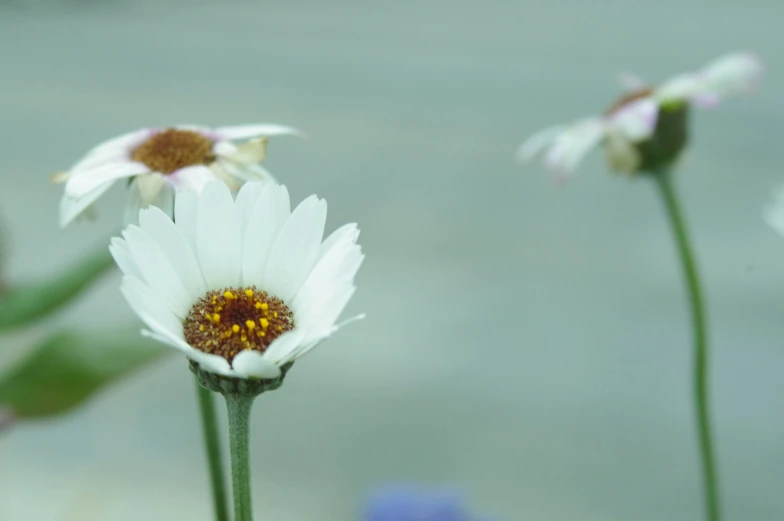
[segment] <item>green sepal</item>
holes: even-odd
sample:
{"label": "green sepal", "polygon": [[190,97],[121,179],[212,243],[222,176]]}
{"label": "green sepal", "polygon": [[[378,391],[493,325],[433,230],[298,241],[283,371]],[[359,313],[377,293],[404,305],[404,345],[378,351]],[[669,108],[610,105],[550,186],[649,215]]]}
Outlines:
{"label": "green sepal", "polygon": [[662,171],[671,170],[688,144],[689,104],[685,103],[671,103],[660,109],[655,129],[651,137],[644,141],[636,144],[637,151],[641,159],[639,167],[639,172],[650,175],[659,175]]}
{"label": "green sepal", "polygon": [[236,395],[254,397],[264,392],[275,390],[279,388],[283,383],[286,374],[293,365],[293,362],[286,364],[280,368],[281,374],[276,378],[272,379],[242,378],[235,378],[216,374],[201,369],[197,363],[190,360],[189,365],[191,372],[193,372],[201,386],[211,391],[225,395]]}

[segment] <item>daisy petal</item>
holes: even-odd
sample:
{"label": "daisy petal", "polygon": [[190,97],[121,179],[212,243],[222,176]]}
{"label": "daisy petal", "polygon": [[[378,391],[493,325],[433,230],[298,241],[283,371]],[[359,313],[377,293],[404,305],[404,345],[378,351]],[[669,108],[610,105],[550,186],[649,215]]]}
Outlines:
{"label": "daisy petal", "polygon": [[238,140],[265,136],[288,135],[303,135],[300,131],[292,127],[276,124],[250,124],[243,125],[219,127],[213,130],[213,134],[220,140]]}
{"label": "daisy petal", "polygon": [[59,219],[61,228],[65,228],[69,224],[78,216],[83,213],[86,209],[110,188],[114,183],[114,181],[108,181],[92,190],[77,198],[71,197],[64,195],[60,203]]}
{"label": "daisy petal", "polygon": [[353,280],[364,259],[361,249],[358,245],[354,244],[353,237],[345,234],[343,240],[330,248],[317,263],[303,284],[300,290],[291,302],[291,308],[295,314],[299,326],[306,330],[310,330],[330,308],[332,300],[345,293],[353,288]]}
{"label": "daisy petal", "polygon": [[521,144],[516,153],[516,156],[519,162],[528,162],[534,159],[540,153],[552,144],[564,131],[566,127],[561,125],[548,128],[538,132]]}
{"label": "daisy petal", "polygon": [[188,345],[184,340],[179,340],[147,330],[142,330],[142,336],[151,338],[162,343],[168,344],[178,349],[185,354],[188,359],[199,364],[200,369],[213,373],[236,378],[239,374],[231,369],[228,362],[222,356],[208,354],[197,350]]}
{"label": "daisy petal", "polygon": [[[264,287],[264,276],[270,252],[275,241],[284,225],[290,217],[290,200],[287,188],[281,185],[265,184],[249,216],[243,242],[242,277],[243,285]],[[249,183],[244,186],[256,185],[260,183]]]}
{"label": "daisy petal", "polygon": [[239,377],[241,375],[232,369],[228,361],[223,357],[202,352],[193,348],[191,352],[186,355],[189,359],[199,364],[200,368],[205,371],[230,377]]}
{"label": "daisy petal", "polygon": [[324,340],[329,337],[322,337],[316,340],[300,346],[293,352],[289,356],[285,363],[296,360],[304,356],[317,346]]}
{"label": "daisy petal", "polygon": [[139,192],[143,208],[154,202],[166,182],[164,176],[159,173],[151,173],[137,176],[135,180],[135,187]]}
{"label": "daisy petal", "polygon": [[153,339],[161,343],[166,344],[179,350],[187,356],[196,351],[182,339],[155,332],[144,328],[141,332],[142,336]]}
{"label": "daisy petal", "polygon": [[130,156],[130,151],[126,149],[121,148],[117,149],[108,149],[91,153],[82,159],[72,167],[69,173],[71,175],[77,175],[82,172],[91,170],[97,167],[102,166],[107,164],[124,163],[131,161]]}
{"label": "daisy petal", "polygon": [[284,225],[271,249],[264,274],[263,287],[282,300],[286,301],[294,296],[307,276],[316,260],[321,242],[326,218],[327,205],[325,201],[311,196],[298,205]]}
{"label": "daisy petal", "polygon": [[726,55],[718,58],[703,68],[700,72],[680,75],[666,82],[655,91],[655,97],[663,102],[672,101],[689,101],[704,108],[710,108],[716,106],[724,97],[753,90],[760,80],[763,73],[763,66],[761,61],[754,53],[742,52]]}
{"label": "daisy petal", "polygon": [[659,111],[659,105],[653,98],[647,97],[638,99],[624,105],[617,110],[609,117],[609,121],[612,126],[619,131],[629,140],[633,142],[643,141],[652,135],[656,127]]}
{"label": "daisy petal", "polygon": [[753,90],[762,78],[764,68],[760,59],[756,54],[748,52],[739,52],[720,57],[709,64],[702,70],[700,75],[705,85],[705,90],[720,98]]}
{"label": "daisy petal", "polygon": [[605,122],[597,117],[580,121],[570,126],[554,139],[553,143],[545,157],[545,163],[547,167],[556,172],[559,176],[564,177],[572,173],[583,157],[600,143],[604,136],[605,130]]}
{"label": "daisy petal", "polygon": [[230,192],[224,184],[216,182],[205,185],[199,200],[196,228],[196,250],[205,280],[209,289],[216,289],[237,286],[240,282],[242,267],[240,224],[239,216]]}
{"label": "daisy petal", "polygon": [[721,101],[721,97],[715,93],[709,92],[700,92],[692,95],[689,100],[692,104],[700,108],[705,109],[710,109],[714,108],[719,105]]}
{"label": "daisy petal", "polygon": [[122,273],[130,277],[141,279],[144,277],[138,268],[131,254],[126,241],[118,237],[113,237],[110,242],[109,249],[112,256]]}
{"label": "daisy petal", "polygon": [[249,164],[243,166],[242,171],[251,175],[255,179],[265,182],[269,182],[273,183],[280,184],[274,175],[261,165],[257,164]]}
{"label": "daisy petal", "polygon": [[350,251],[337,260],[338,254],[323,264],[316,274],[311,276],[293,302],[291,307],[294,312],[299,326],[308,333],[308,338],[325,334],[324,330],[329,328],[340,315],[343,308],[336,309],[335,302],[341,301],[345,295],[354,291],[353,280],[365,257],[357,251]]}
{"label": "daisy petal", "polygon": [[198,194],[191,191],[180,191],[177,196],[174,202],[174,222],[182,235],[191,247],[194,252],[196,251],[196,227],[198,212]]}
{"label": "daisy petal", "polygon": [[318,259],[320,259],[335,246],[348,242],[348,243],[355,244],[359,236],[360,232],[356,223],[349,223],[336,230],[326,238],[320,247]]}
{"label": "daisy petal", "polygon": [[123,226],[133,225],[137,225],[139,213],[143,206],[142,198],[141,194],[136,185],[136,179],[131,181],[128,187],[128,192],[124,211],[123,222]]}
{"label": "daisy petal", "polygon": [[80,197],[86,194],[107,182],[137,175],[149,172],[149,168],[144,164],[136,162],[125,162],[123,163],[115,163],[98,166],[89,170],[82,170],[71,175],[65,186],[66,195],[73,197]]}
{"label": "daisy petal", "polygon": [[266,359],[261,353],[251,350],[245,350],[237,354],[232,361],[232,369],[244,377],[258,378],[265,379],[273,379],[279,377],[281,373],[280,369],[271,361]]}
{"label": "daisy petal", "polygon": [[[289,357],[284,363],[292,360],[296,360],[304,356],[324,340],[331,336],[340,329],[351,323],[367,318],[365,314],[360,314],[356,315],[336,324],[335,322],[339,313],[329,322],[325,318],[322,324],[308,332],[300,345]],[[334,309],[339,309],[341,313],[345,308],[349,299],[353,296],[355,289],[352,287],[349,291],[343,294],[341,298],[336,299],[334,303]]]}
{"label": "daisy petal", "polygon": [[219,157],[217,160],[210,165],[210,169],[218,180],[224,183],[230,190],[233,194],[237,193],[242,186],[246,176],[235,175],[233,169],[236,168],[235,164],[228,160]]}
{"label": "daisy petal", "polygon": [[259,199],[264,188],[264,183],[245,183],[240,189],[237,194],[235,201],[240,217],[244,225],[249,222],[252,211]]}
{"label": "daisy petal", "polygon": [[335,295],[332,301],[321,318],[321,322],[312,329],[305,338],[304,342],[316,341],[319,338],[328,336],[333,333],[337,320],[342,313],[355,292],[356,288],[352,286],[345,291],[339,294]]}
{"label": "daisy petal", "polygon": [[700,76],[696,74],[682,74],[667,81],[653,91],[653,97],[661,103],[667,103],[688,101],[694,97],[705,93],[705,84]]}
{"label": "daisy petal", "polygon": [[129,160],[131,152],[139,145],[154,134],[154,130],[145,128],[127,133],[105,141],[92,148],[84,157],[71,168],[71,171],[88,170],[100,164],[108,162],[113,159],[124,159]]}
{"label": "daisy petal", "polygon": [[179,190],[190,190],[199,193],[209,183],[218,179],[215,173],[208,167],[204,165],[196,165],[183,168],[168,176],[168,181]]}
{"label": "daisy petal", "polygon": [[140,280],[125,275],[121,284],[121,291],[133,310],[152,331],[169,339],[169,343],[175,347],[184,342],[181,322],[169,308],[164,304],[156,293],[146,284]]}
{"label": "daisy petal", "polygon": [[175,188],[168,183],[163,185],[156,198],[150,205],[157,207],[165,214],[171,218],[174,214]]}
{"label": "daisy petal", "polygon": [[238,146],[228,141],[223,141],[216,144],[214,148],[214,153],[237,163],[248,164],[259,163],[265,159],[268,139],[267,137],[251,139],[243,144]]}
{"label": "daisy petal", "polygon": [[193,124],[175,124],[172,128],[180,130],[185,130],[199,133],[205,136],[205,137],[209,137],[211,130],[210,128],[203,125]]}
{"label": "daisy petal", "polygon": [[187,241],[181,232],[168,216],[159,208],[152,206],[140,212],[139,219],[141,230],[147,233],[158,246],[165,256],[189,297],[191,306],[207,292],[202,273],[195,255]]}
{"label": "daisy petal", "polygon": [[267,349],[263,354],[264,358],[277,366],[281,366],[291,360],[292,355],[300,346],[304,337],[304,333],[298,330],[294,330],[286,333],[277,338]]}
{"label": "daisy petal", "polygon": [[180,318],[184,318],[192,306],[192,302],[177,273],[159,244],[147,233],[134,225],[130,225],[123,233],[129,250],[139,271],[142,275],[142,280],[146,282],[158,296],[161,301],[166,303],[171,310]]}
{"label": "daisy petal", "polygon": [[256,164],[239,164],[225,158],[219,158],[216,164],[220,166],[227,175],[246,182],[250,181],[277,182],[274,176],[260,165]]}

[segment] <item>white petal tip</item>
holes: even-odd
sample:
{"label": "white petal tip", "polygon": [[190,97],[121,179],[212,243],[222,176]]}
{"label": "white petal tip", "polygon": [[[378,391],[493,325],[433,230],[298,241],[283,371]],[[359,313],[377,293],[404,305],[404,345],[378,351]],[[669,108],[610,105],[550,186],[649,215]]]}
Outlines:
{"label": "white petal tip", "polygon": [[227,140],[238,140],[262,137],[266,137],[286,135],[292,135],[300,137],[306,137],[303,132],[293,127],[277,124],[248,124],[244,125],[229,126],[216,128],[213,132],[218,139]]}
{"label": "white petal tip", "polygon": [[309,137],[306,133],[298,129],[293,127],[283,126],[281,125],[278,132],[275,134],[269,134],[264,136],[267,137],[274,135],[288,135],[307,140]]}
{"label": "white petal tip", "polygon": [[358,321],[363,320],[367,317],[367,313],[363,313],[356,315],[347,319],[340,323],[335,326],[335,329],[338,329],[350,324]]}

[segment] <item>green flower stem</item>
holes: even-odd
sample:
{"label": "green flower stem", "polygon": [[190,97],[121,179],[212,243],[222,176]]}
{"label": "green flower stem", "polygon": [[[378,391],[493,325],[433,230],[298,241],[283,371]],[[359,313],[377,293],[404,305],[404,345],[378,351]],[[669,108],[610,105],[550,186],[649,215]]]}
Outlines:
{"label": "green flower stem", "polygon": [[216,421],[216,409],[212,392],[202,387],[196,379],[196,385],[203,431],[212,491],[215,521],[229,521],[229,517],[226,490],[218,429]]}
{"label": "green flower stem", "polygon": [[252,404],[255,397],[237,393],[225,393],[225,397],[228,414],[232,480],[235,516],[233,521],[252,521],[249,439],[250,426],[249,422]]}
{"label": "green flower stem", "polygon": [[697,428],[701,457],[706,515],[707,521],[720,521],[721,517],[718,482],[712,436],[709,407],[708,348],[705,313],[702,292],[697,269],[680,206],[668,171],[662,171],[654,175],[664,202],[681,261],[688,292],[693,328],[694,351],[693,356],[693,387]]}

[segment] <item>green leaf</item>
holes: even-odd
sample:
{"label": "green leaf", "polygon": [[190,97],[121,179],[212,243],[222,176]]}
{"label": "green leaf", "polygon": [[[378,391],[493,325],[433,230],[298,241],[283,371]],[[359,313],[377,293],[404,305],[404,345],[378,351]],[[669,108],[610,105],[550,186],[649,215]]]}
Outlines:
{"label": "green leaf", "polygon": [[150,363],[171,350],[149,339],[142,337],[138,330],[120,329],[97,332],[60,331],[45,339],[14,367],[0,378],[0,417],[4,410],[15,418],[39,418],[63,413],[83,403],[108,385]]}
{"label": "green leaf", "polygon": [[113,261],[106,245],[105,245],[81,260],[65,272],[48,280],[31,283],[12,285],[0,294],[0,331],[14,329],[35,321],[58,309],[76,297],[101,275],[114,265]]}
{"label": "green leaf", "polygon": [[2,294],[5,284],[4,276],[5,274],[5,267],[8,254],[8,237],[7,228],[4,220],[0,218],[0,294]]}

